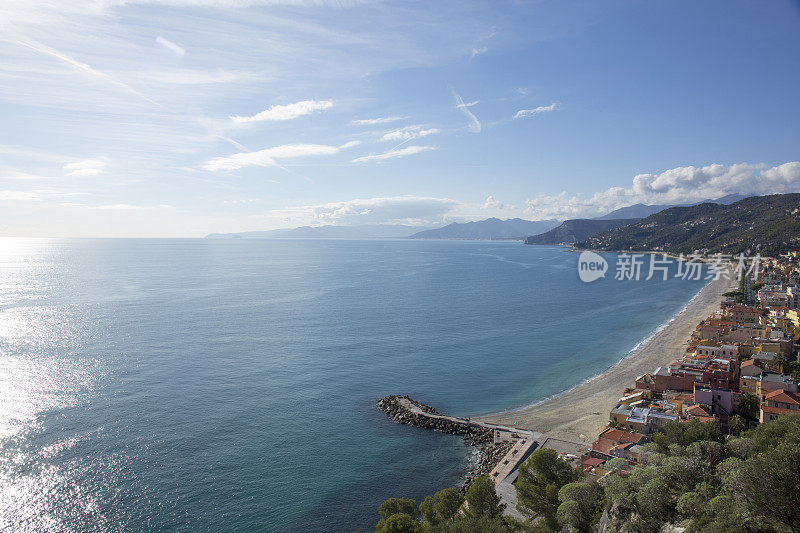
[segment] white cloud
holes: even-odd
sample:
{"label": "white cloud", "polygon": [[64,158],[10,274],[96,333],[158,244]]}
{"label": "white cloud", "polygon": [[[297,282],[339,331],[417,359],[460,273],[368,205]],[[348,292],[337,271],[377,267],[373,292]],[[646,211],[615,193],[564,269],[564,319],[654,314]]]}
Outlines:
{"label": "white cloud", "polygon": [[92,176],[102,174],[105,170],[107,163],[101,160],[86,159],[86,160],[77,161],[65,164],[63,168],[67,176]]}
{"label": "white cloud", "polygon": [[379,154],[359,157],[352,160],[352,162],[360,163],[361,162],[380,161],[388,159],[407,156],[430,150],[434,150],[436,148],[429,146],[410,146],[405,148],[392,150]]}
{"label": "white cloud", "polygon": [[312,144],[288,144],[252,152],[243,152],[223,157],[214,158],[205,164],[204,168],[211,171],[226,170],[234,170],[250,166],[277,166],[279,160],[310,156],[329,155],[338,153],[342,149],[357,145],[359,141],[352,141],[340,146],[336,146]]}
{"label": "white cloud", "polygon": [[137,72],[137,78],[147,81],[159,83],[178,85],[204,85],[234,83],[240,83],[254,81],[259,77],[255,74],[246,71],[222,70],[210,68],[206,70],[200,69],[177,68],[175,69],[152,70]]}
{"label": "white cloud", "polygon": [[178,45],[159,35],[155,38],[155,43],[162,46],[176,55],[180,57],[184,56],[186,52],[184,48]]}
{"label": "white cloud", "polygon": [[483,209],[503,209],[505,204],[495,199],[495,197],[491,195],[487,197],[483,206]]}
{"label": "white cloud", "polygon": [[480,133],[482,128],[481,124],[475,115],[468,109],[477,102],[465,104],[463,100],[459,94],[453,91],[453,93],[456,103],[456,108],[460,110],[469,120],[468,131],[472,133]]}
{"label": "white cloud", "polygon": [[569,195],[565,192],[552,196],[542,195],[526,200],[526,213],[537,218],[566,218],[598,216],[619,208],[639,203],[655,205],[676,205],[716,199],[730,194],[758,195],[800,192],[800,162],[788,162],[778,166],[768,167],[763,164],[751,164],[745,163],[729,165],[715,164],[702,167],[689,166],[673,168],[657,174],[640,174],[635,176],[630,187],[613,187],[586,197],[579,195]]}
{"label": "white cloud", "polygon": [[472,59],[478,55],[482,54],[488,51],[488,47],[481,47],[479,48],[473,48],[471,54],[470,59]]}
{"label": "white cloud", "polygon": [[520,118],[531,117],[541,113],[557,110],[561,107],[559,103],[554,102],[549,105],[545,106],[541,106],[531,109],[527,109],[519,110],[514,116],[515,119]]}
{"label": "white cloud", "polygon": [[401,120],[403,120],[408,117],[391,116],[387,117],[382,117],[367,119],[353,119],[350,124],[359,126],[368,125],[374,125],[395,122]]}
{"label": "white cloud", "polygon": [[17,169],[0,169],[0,179],[5,180],[45,180],[52,179],[52,176],[49,176],[37,174],[33,174],[16,170]]}
{"label": "white cloud", "polygon": [[25,191],[5,190],[0,190],[0,201],[39,201],[41,198],[37,194],[30,192]]}
{"label": "white cloud", "polygon": [[274,105],[263,111],[252,116],[239,116],[237,115],[229,117],[236,123],[246,123],[262,121],[280,121],[291,120],[321,110],[327,109],[333,106],[333,102],[326,100],[322,101],[310,100],[304,100],[292,104],[284,105]]}
{"label": "white cloud", "polygon": [[429,224],[440,220],[446,214],[458,206],[459,202],[446,198],[406,196],[359,199],[315,205],[297,206],[271,211],[267,215],[298,223],[336,224],[401,223],[416,225]]}
{"label": "white cloud", "polygon": [[171,208],[172,206],[166,204],[152,205],[145,205],[127,204],[121,203],[123,204],[113,204],[107,205],[95,206],[94,209],[102,210],[125,211],[147,211],[156,209],[161,208]]}
{"label": "white cloud", "polygon": [[14,41],[18,44],[43,54],[50,56],[59,60],[79,71],[101,80],[149,102],[154,103],[151,99],[125,83],[121,82],[83,62],[79,61],[64,53],[36,41],[27,39]]}
{"label": "white cloud", "polygon": [[423,129],[422,125],[413,125],[411,126],[407,126],[387,133],[382,136],[380,140],[383,141],[405,141],[426,136],[437,133],[439,130],[435,128]]}

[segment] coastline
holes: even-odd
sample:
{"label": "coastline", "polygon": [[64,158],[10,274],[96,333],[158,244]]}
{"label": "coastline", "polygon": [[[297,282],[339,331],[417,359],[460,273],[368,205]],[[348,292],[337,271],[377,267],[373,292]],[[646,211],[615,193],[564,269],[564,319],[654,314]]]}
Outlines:
{"label": "coastline", "polygon": [[704,287],[667,323],[608,370],[557,395],[522,408],[475,417],[476,420],[534,430],[542,433],[548,438],[580,444],[590,444],[608,421],[608,414],[627,387],[632,387],[636,378],[661,366],[668,364],[681,355],[696,325],[719,308],[723,293],[731,289],[733,281],[720,277]]}

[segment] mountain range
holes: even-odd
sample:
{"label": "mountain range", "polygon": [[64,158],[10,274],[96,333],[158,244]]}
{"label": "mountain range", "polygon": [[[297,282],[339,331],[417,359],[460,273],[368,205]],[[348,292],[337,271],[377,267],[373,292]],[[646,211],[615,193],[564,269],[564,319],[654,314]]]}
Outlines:
{"label": "mountain range", "polygon": [[[555,219],[536,221],[531,221],[518,218],[503,220],[496,218],[489,218],[484,220],[464,223],[452,223],[442,227],[432,228],[417,226],[381,224],[347,226],[339,225],[310,226],[266,231],[253,231],[209,234],[206,238],[213,239],[247,239],[302,238],[365,239],[401,238],[428,239],[503,240],[523,240],[528,236],[541,234],[556,228],[560,222]],[[582,218],[564,222],[566,226],[559,232],[545,239],[548,244],[581,240],[616,226],[600,224],[592,225]],[[618,209],[596,219],[599,221],[626,220],[642,218],[672,206],[636,204]],[[740,195],[730,195],[716,200],[717,203],[730,203],[742,198]]]}
{"label": "mountain range", "polygon": [[706,203],[685,207],[673,207],[649,216],[635,223],[600,233],[575,244],[580,248],[613,251],[660,251],[672,253],[691,253],[697,250],[704,250],[713,253],[737,254],[758,252],[762,255],[775,255],[789,251],[800,250],[800,194],[795,193],[745,198],[732,204]]}
{"label": "mountain range", "polygon": [[560,224],[557,220],[531,221],[516,218],[505,220],[501,220],[497,218],[490,218],[485,220],[465,223],[452,223],[440,228],[424,230],[413,234],[409,238],[418,239],[450,239],[505,240],[524,240],[527,235],[545,232]]}
{"label": "mountain range", "polygon": [[717,199],[709,199],[698,202],[687,204],[663,205],[648,205],[640,203],[617,209],[603,216],[595,218],[598,220],[626,219],[644,218],[660,211],[674,207],[683,207],[701,204],[702,203],[714,203],[727,205],[748,197],[740,194],[730,194]]}
{"label": "mountain range", "polygon": [[369,239],[404,238],[420,230],[420,226],[374,224],[374,225],[341,226],[333,225],[327,225],[315,227],[305,226],[288,229],[281,229],[266,231],[251,231],[235,233],[209,234],[206,239],[259,239],[282,238],[319,238],[342,239]]}
{"label": "mountain range", "polygon": [[632,219],[618,219],[614,220],[594,219],[573,219],[565,221],[559,226],[539,235],[530,236],[525,239],[525,244],[547,245],[562,244],[573,244],[576,242],[583,241],[599,233],[637,222],[641,218],[634,218]]}

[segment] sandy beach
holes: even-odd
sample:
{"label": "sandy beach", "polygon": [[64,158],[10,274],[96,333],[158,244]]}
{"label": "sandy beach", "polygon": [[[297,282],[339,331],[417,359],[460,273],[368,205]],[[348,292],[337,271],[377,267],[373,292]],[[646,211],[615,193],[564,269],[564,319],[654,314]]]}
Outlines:
{"label": "sandy beach", "polygon": [[480,420],[506,425],[511,425],[544,433],[546,437],[582,444],[591,443],[608,422],[609,412],[621,396],[625,387],[632,387],[636,378],[678,358],[684,350],[693,330],[699,322],[718,309],[724,292],[735,289],[736,283],[722,277],[703,288],[693,301],[663,329],[637,351],[615,366],[591,381],[582,384],[542,403],[530,407],[480,417]]}

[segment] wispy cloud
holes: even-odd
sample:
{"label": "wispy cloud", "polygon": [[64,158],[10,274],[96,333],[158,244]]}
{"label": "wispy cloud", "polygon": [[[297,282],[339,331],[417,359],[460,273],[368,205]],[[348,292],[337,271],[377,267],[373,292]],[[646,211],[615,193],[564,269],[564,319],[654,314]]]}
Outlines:
{"label": "wispy cloud", "polygon": [[470,59],[474,59],[476,56],[487,52],[489,48],[485,47],[480,47],[478,48],[473,48],[471,54]]}
{"label": "wispy cloud", "polygon": [[105,170],[107,163],[101,160],[88,159],[86,160],[76,161],[65,164],[63,168],[67,176],[92,176],[102,174]]}
{"label": "wispy cloud", "polygon": [[173,69],[157,69],[145,71],[137,73],[137,77],[148,82],[162,83],[172,85],[201,85],[224,84],[241,83],[253,81],[258,79],[257,75],[251,72],[237,70],[199,69],[175,68]]}
{"label": "wispy cloud", "polygon": [[439,130],[435,128],[423,129],[423,126],[419,125],[412,125],[389,132],[383,135],[380,140],[383,141],[391,141],[395,142],[400,141],[405,141],[423,137],[434,134],[439,132]]}
{"label": "wispy cloud", "polygon": [[149,102],[154,103],[154,101],[130,86],[113,78],[83,62],[77,60],[55,49],[33,40],[27,39],[21,39],[14,42],[38,52],[55,58],[69,65],[75,69],[136,96]]}
{"label": "wispy cloud", "polygon": [[549,105],[545,106],[541,106],[531,109],[526,109],[520,110],[514,115],[514,119],[520,118],[531,117],[539,114],[556,110],[560,109],[560,104],[555,102]]}
{"label": "wispy cloud", "polygon": [[480,133],[482,128],[481,123],[469,108],[475,103],[465,104],[463,100],[459,94],[453,91],[453,93],[456,103],[456,108],[462,112],[466,116],[469,121],[468,130],[473,133]]}
{"label": "wispy cloud", "polygon": [[9,190],[0,190],[0,201],[37,201],[41,200],[40,196],[34,193],[25,191]]}
{"label": "wispy cloud", "polygon": [[274,105],[263,111],[252,116],[239,116],[237,115],[229,117],[236,123],[244,123],[264,121],[283,121],[290,120],[322,110],[328,109],[333,106],[333,102],[326,100],[322,101],[310,100],[304,100],[292,104],[284,105]]}
{"label": "wispy cloud", "polygon": [[355,119],[351,121],[352,125],[362,126],[367,125],[374,125],[394,122],[402,120],[409,117],[392,116],[387,117],[381,117],[366,119]]}
{"label": "wispy cloud", "polygon": [[341,149],[354,147],[358,141],[352,141],[339,146],[312,144],[288,144],[252,152],[244,152],[222,157],[214,158],[205,164],[204,168],[211,171],[228,170],[234,170],[251,166],[278,166],[278,161],[285,159],[313,156],[337,154]]}
{"label": "wispy cloud", "polygon": [[402,157],[419,153],[430,150],[434,150],[436,148],[429,146],[410,146],[405,148],[392,150],[379,154],[360,157],[352,160],[352,162],[360,163],[364,162],[379,161],[394,158]]}
{"label": "wispy cloud", "polygon": [[155,43],[165,48],[180,57],[184,56],[186,52],[184,48],[165,38],[159,35],[155,38]]}
{"label": "wispy cloud", "polygon": [[126,204],[123,203],[119,204],[113,204],[96,206],[93,208],[99,210],[122,211],[148,211],[163,208],[171,208],[172,206],[166,204],[152,205],[146,205]]}

